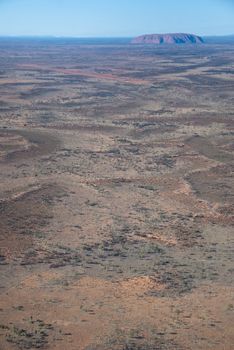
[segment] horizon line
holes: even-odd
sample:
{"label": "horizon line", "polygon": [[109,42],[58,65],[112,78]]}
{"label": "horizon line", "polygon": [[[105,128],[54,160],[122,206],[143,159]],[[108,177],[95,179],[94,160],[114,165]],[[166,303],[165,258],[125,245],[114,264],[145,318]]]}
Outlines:
{"label": "horizon line", "polygon": [[[43,38],[62,39],[130,39],[139,36],[143,35],[164,34],[179,34],[175,32],[176,33],[156,33],[142,34],[134,36],[70,36],[64,35],[66,36],[60,35],[41,35],[37,34],[27,35],[8,35],[0,34],[0,38]],[[230,34],[220,34],[204,35],[200,35],[198,36],[205,37],[229,37],[234,36],[234,33]],[[196,35],[198,34],[193,34]]]}

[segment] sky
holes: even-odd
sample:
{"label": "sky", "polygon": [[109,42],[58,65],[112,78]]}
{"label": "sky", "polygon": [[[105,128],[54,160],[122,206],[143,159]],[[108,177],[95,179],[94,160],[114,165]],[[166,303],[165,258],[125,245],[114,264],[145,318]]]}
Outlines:
{"label": "sky", "polygon": [[169,33],[178,32],[191,33],[201,35],[223,35],[234,34],[234,0],[0,0],[0,36],[58,36],[81,37],[130,37],[143,34],[158,33]]}

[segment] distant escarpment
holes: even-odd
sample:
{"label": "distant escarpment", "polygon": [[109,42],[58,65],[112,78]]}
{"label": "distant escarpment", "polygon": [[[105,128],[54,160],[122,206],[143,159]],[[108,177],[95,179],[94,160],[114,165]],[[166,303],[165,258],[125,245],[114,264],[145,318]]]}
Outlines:
{"label": "distant escarpment", "polygon": [[177,33],[172,33],[170,34],[153,34],[143,35],[135,38],[130,42],[133,44],[199,44],[204,43],[203,39],[202,38],[198,36],[193,34]]}

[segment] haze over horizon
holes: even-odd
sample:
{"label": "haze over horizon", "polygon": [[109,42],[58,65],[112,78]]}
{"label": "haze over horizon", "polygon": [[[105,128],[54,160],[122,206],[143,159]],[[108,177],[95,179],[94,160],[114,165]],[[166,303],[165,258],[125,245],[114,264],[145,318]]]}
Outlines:
{"label": "haze over horizon", "polygon": [[185,0],[176,1],[170,0],[161,0],[157,1],[151,0],[120,0],[117,2],[111,2],[107,0],[49,0],[40,0],[36,1],[24,0],[0,0],[0,36],[46,36],[79,37],[131,37],[143,34],[152,33],[173,33],[177,32],[192,33],[203,36],[208,35],[229,35],[234,34],[234,2],[231,0],[198,0],[193,2],[189,2]]}

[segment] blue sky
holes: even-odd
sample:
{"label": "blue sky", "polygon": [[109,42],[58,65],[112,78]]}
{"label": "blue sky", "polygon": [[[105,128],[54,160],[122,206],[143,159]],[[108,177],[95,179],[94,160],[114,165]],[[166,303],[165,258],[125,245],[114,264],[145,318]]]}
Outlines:
{"label": "blue sky", "polygon": [[39,35],[91,37],[132,36],[148,33],[183,32],[188,32],[203,35],[219,35],[234,34],[234,0],[117,0],[0,0],[0,35]]}

